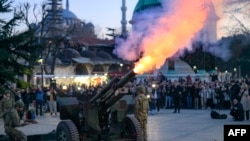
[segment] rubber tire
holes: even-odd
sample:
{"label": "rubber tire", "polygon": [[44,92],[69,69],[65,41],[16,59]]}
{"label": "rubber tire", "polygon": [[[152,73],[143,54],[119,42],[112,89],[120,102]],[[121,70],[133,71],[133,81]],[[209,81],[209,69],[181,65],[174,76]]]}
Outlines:
{"label": "rubber tire", "polygon": [[142,131],[139,121],[133,116],[126,116],[124,120],[125,122],[125,129],[124,127],[125,134],[125,138],[127,138],[129,140],[138,141],[142,141],[143,137],[142,136]]}
{"label": "rubber tire", "polygon": [[71,120],[62,120],[64,121],[59,121],[61,122],[57,125],[56,132],[56,141],[80,141],[79,137],[79,133],[76,126],[75,125]]}

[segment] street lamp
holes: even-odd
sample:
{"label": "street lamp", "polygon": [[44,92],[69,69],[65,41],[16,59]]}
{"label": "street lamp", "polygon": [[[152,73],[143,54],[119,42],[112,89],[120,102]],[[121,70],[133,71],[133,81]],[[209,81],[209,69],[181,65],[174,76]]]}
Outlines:
{"label": "street lamp", "polygon": [[227,76],[228,72],[229,71],[225,70],[225,79],[227,82],[228,78],[227,77],[229,76]]}
{"label": "street lamp", "polygon": [[235,68],[233,69],[234,73],[234,78],[238,77],[237,76],[237,68]]}
{"label": "street lamp", "polygon": [[40,59],[36,62],[40,63],[41,75],[41,83],[42,89],[44,85],[43,78],[43,67],[44,63],[43,65],[43,59]]}
{"label": "street lamp", "polygon": [[193,66],[193,70],[195,71],[195,74],[197,70],[197,66]]}

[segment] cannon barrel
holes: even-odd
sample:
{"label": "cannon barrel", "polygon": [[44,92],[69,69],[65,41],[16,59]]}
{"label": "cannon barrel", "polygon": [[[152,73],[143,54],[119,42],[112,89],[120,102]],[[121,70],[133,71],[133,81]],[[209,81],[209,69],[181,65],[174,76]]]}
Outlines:
{"label": "cannon barrel", "polygon": [[124,94],[121,94],[115,95],[115,91],[120,88],[121,88],[137,74],[132,70],[130,71],[118,81],[115,85],[116,86],[112,88],[107,91],[103,96],[100,102],[102,106],[101,105],[101,109],[107,109],[118,101],[122,98]]}
{"label": "cannon barrel", "polygon": [[99,98],[102,99],[102,103],[114,95],[114,93],[117,89],[122,87],[133,78],[137,74],[132,70],[131,70],[120,79],[116,78],[111,80],[110,83],[106,86],[95,96],[91,99],[90,98],[90,103],[92,104],[96,102]]}
{"label": "cannon barrel", "polygon": [[122,87],[129,81],[133,78],[135,77],[136,73],[132,70],[130,71],[124,76],[119,80],[116,86],[118,88]]}
{"label": "cannon barrel", "polygon": [[111,89],[112,85],[118,81],[118,78],[116,77],[114,78],[109,82],[111,83],[108,83],[105,87],[101,89],[101,91],[97,93],[94,97],[90,99],[90,103],[93,104],[95,101],[96,103],[96,100],[102,97],[103,97],[103,96],[107,91]]}

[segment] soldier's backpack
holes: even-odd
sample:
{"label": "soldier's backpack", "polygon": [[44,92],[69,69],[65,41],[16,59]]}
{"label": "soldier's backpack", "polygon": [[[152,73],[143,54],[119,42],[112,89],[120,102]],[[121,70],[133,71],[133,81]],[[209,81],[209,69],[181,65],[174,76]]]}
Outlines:
{"label": "soldier's backpack", "polygon": [[210,115],[212,119],[226,119],[227,117],[227,115],[225,114],[219,114],[219,113],[215,111],[211,111]]}

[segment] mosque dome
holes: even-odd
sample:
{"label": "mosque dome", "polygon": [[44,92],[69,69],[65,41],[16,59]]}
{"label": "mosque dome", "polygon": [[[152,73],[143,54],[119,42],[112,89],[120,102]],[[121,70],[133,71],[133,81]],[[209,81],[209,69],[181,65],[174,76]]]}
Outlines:
{"label": "mosque dome", "polygon": [[[144,15],[147,18],[149,15],[147,13],[153,13],[157,11],[147,11],[150,10],[157,10],[154,8],[157,8],[158,10],[162,7],[162,3],[160,2],[163,0],[139,0],[136,5],[134,9],[132,18],[129,22],[130,24],[134,24],[135,23],[138,21],[143,21]],[[141,13],[144,12],[146,13],[142,16],[141,18]],[[160,8],[158,9],[157,7],[158,7]],[[139,14],[140,16],[138,16]]]}
{"label": "mosque dome", "polygon": [[143,10],[148,8],[157,6],[161,6],[161,0],[139,0],[135,7],[134,12],[139,12]]}
{"label": "mosque dome", "polygon": [[67,9],[63,9],[62,12],[62,18],[65,19],[78,19],[76,15],[74,13]]}
{"label": "mosque dome", "polygon": [[63,23],[67,25],[72,25],[77,24],[81,22],[78,18],[74,13],[70,11],[69,6],[69,0],[66,0],[66,9],[63,9],[61,15],[62,15]]}

